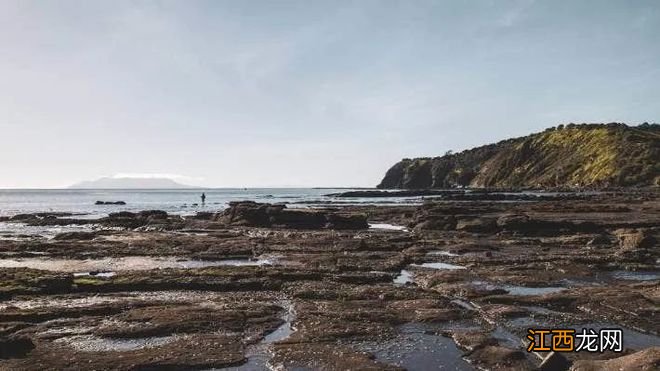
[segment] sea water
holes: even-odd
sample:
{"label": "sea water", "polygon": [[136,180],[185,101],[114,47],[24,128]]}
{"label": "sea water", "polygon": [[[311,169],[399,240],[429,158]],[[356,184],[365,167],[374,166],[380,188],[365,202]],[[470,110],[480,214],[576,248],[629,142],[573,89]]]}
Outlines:
{"label": "sea water", "polygon": [[[272,203],[286,203],[293,207],[311,207],[330,204],[400,204],[421,202],[421,198],[409,198],[393,197],[373,199],[367,198],[343,199],[327,196],[329,194],[342,192],[350,189],[304,188],[260,188],[256,189],[230,188],[226,189],[196,189],[166,190],[162,189],[140,190],[108,190],[94,189],[76,190],[70,189],[52,190],[0,190],[0,216],[9,216],[23,213],[46,212],[71,212],[81,214],[87,217],[95,217],[104,216],[111,212],[156,209],[176,214],[193,214],[199,211],[215,211],[225,209],[230,201],[248,200]],[[124,201],[127,205],[95,205],[95,201]],[[202,205],[200,197],[203,192],[206,196],[206,202]]]}

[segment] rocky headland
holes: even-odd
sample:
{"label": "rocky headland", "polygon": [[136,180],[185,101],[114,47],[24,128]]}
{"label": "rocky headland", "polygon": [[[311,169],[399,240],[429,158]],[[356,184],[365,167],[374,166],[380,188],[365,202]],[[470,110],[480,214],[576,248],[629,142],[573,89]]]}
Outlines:
{"label": "rocky headland", "polygon": [[444,156],[429,158],[403,159],[389,169],[378,187],[387,189],[402,188],[406,189],[449,188],[457,187],[511,189],[598,189],[618,187],[660,186],[660,124],[646,124],[631,126],[619,123],[602,124],[562,125],[520,138],[509,139],[456,153],[448,153]]}

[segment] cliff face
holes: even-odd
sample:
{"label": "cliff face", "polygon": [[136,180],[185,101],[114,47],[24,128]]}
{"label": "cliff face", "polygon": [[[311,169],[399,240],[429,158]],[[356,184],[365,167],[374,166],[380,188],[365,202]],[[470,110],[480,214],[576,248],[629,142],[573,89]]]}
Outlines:
{"label": "cliff face", "polygon": [[457,153],[433,158],[404,159],[389,169],[378,188],[448,188],[460,186],[479,188],[489,187],[506,188],[596,187],[619,186],[639,186],[660,185],[660,124],[632,126],[613,123],[603,124],[563,125],[523,137],[506,140]]}

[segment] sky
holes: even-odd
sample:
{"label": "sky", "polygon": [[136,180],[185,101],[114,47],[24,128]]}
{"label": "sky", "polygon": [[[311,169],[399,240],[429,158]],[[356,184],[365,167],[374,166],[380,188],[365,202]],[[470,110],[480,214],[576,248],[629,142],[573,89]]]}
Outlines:
{"label": "sky", "polygon": [[132,1],[110,0],[48,1],[0,0],[0,188],[36,188],[59,187],[104,176],[155,176],[160,173],[184,183],[209,187],[376,186],[389,167],[402,158],[441,155],[571,122],[623,122],[635,124],[660,120],[660,1],[569,0],[381,1],[302,0]]}

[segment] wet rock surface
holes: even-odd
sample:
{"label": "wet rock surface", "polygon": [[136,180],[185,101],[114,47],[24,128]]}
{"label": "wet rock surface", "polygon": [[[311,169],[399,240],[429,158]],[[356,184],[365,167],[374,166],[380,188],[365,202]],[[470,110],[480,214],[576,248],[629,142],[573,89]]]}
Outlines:
{"label": "wet rock surface", "polygon": [[0,359],[16,358],[25,356],[28,353],[35,348],[33,343],[29,338],[21,337],[8,338],[0,339]]}
{"label": "wet rock surface", "polygon": [[126,202],[124,201],[100,201],[100,200],[95,202],[95,205],[126,205]]}
{"label": "wet rock surface", "polygon": [[[426,370],[443,366],[448,369],[528,370],[538,368],[542,362],[522,344],[528,328],[623,328],[623,353],[565,353],[566,360],[574,370],[617,369],[654,369],[658,368],[659,324],[660,195],[652,192],[625,192],[550,199],[501,201],[436,199],[421,206],[351,206],[306,210],[288,209],[282,205],[237,203],[222,213],[182,217],[155,210],[137,213],[119,212],[97,220],[77,219],[71,215],[19,215],[4,222],[40,225],[96,225],[96,229],[62,233],[53,238],[34,236],[0,241],[0,369],[217,369]],[[370,224],[390,227],[367,228]]]}
{"label": "wet rock surface", "polygon": [[239,202],[231,202],[228,209],[214,217],[215,220],[233,226],[245,226],[302,229],[319,229],[323,228],[336,229],[363,229],[368,227],[366,215],[360,214],[350,214],[320,210],[313,210],[289,209],[283,204],[269,204],[250,201],[243,201]]}

